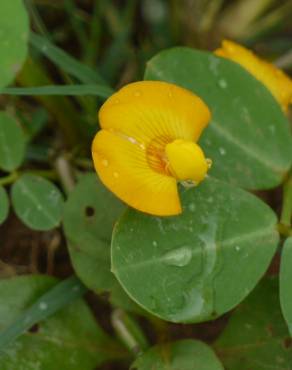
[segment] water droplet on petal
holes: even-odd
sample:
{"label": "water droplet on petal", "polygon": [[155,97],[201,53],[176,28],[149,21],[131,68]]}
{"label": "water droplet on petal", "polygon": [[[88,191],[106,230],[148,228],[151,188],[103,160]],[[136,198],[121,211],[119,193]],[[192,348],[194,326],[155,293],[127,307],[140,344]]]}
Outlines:
{"label": "water droplet on petal", "polygon": [[114,172],[113,175],[116,179],[117,178],[119,177],[119,173],[118,172]]}
{"label": "water droplet on petal", "polygon": [[107,159],[103,159],[102,162],[101,162],[104,167],[106,167],[110,164],[109,163]]}
{"label": "water droplet on petal", "polygon": [[134,92],[134,96],[136,97],[140,97],[141,96],[141,92],[137,90],[137,91]]}
{"label": "water droplet on petal", "polygon": [[186,266],[191,260],[192,256],[192,252],[191,248],[187,246],[182,247],[171,250],[167,252],[163,255],[163,262],[168,265],[180,267]]}

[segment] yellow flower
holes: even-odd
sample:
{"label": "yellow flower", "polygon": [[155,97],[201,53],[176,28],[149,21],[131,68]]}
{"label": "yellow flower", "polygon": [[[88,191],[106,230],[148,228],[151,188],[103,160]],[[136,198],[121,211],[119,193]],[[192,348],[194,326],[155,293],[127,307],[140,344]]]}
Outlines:
{"label": "yellow flower", "polygon": [[221,47],[214,52],[216,55],[224,57],[233,61],[239,64],[243,67],[267,87],[281,106],[284,112],[286,112],[290,103],[292,103],[292,80],[281,70],[276,67],[272,64],[266,61],[261,59],[251,51],[231,41],[224,40]]}
{"label": "yellow flower", "polygon": [[210,165],[201,148],[195,143],[210,120],[210,111],[203,101],[191,92],[173,84],[157,81],[142,81],[127,85],[113,95],[104,103],[99,112],[99,118],[101,129],[95,136],[92,146],[92,154],[95,168],[102,182],[117,196],[132,207],[144,212],[155,215],[173,215],[181,213],[181,206],[177,186],[177,181],[191,181],[196,184],[203,180]]}

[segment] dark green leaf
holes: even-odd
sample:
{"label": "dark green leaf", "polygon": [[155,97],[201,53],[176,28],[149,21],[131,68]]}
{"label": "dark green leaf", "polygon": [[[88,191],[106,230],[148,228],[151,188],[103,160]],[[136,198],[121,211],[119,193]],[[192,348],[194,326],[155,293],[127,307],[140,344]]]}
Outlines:
{"label": "dark green leaf", "polygon": [[25,137],[21,128],[18,124],[12,117],[7,115],[6,113],[0,112],[0,167],[2,170],[9,171],[15,170],[22,162],[24,157],[25,151]]}
{"label": "dark green leaf", "polygon": [[282,311],[287,324],[291,337],[292,335],[292,277],[292,236],[286,240],[284,244],[281,258],[280,281],[280,299]]}
{"label": "dark green leaf", "polygon": [[20,315],[17,318],[11,325],[3,330],[0,334],[0,351],[7,347],[11,342],[31,328],[34,325],[44,320],[65,306],[78,298],[84,294],[86,290],[85,286],[74,276],[59,283],[40,297],[32,306],[27,309]]}
{"label": "dark green leaf", "polygon": [[166,320],[177,322],[197,322],[211,319],[233,308],[253,289],[268,267],[278,242],[278,234],[276,230],[276,216],[268,206],[254,196],[240,189],[214,179],[210,178],[196,188],[181,191],[183,210],[182,215],[162,218],[152,217],[130,209],[119,221],[114,231],[112,245],[112,270],[128,294],[145,309]]}
{"label": "dark green leaf", "polygon": [[210,53],[184,48],[174,48],[160,53],[151,60],[148,64],[145,77],[149,80],[163,80],[177,84],[195,92],[207,103],[212,112],[212,120],[202,137],[200,141],[207,156],[213,160],[213,166],[209,174],[221,179],[249,189],[261,189],[274,187],[281,183],[292,162],[292,139],[288,123],[279,105],[268,90],[239,65]]}
{"label": "dark green leaf", "polygon": [[5,190],[1,185],[0,187],[0,224],[2,224],[6,219],[8,215],[9,211],[9,202],[7,194]]}
{"label": "dark green leaf", "polygon": [[136,361],[132,365],[131,370],[149,370],[151,369],[156,370],[223,370],[223,367],[217,358],[212,349],[202,342],[189,339],[190,340],[183,340],[171,343],[155,346],[142,355],[138,357]]}
{"label": "dark green leaf", "polygon": [[22,0],[15,0],[11,1],[1,1],[0,4],[0,87],[4,86],[10,83],[16,74],[20,69],[25,59],[27,52],[27,45],[29,26],[28,17]]}
{"label": "dark green leaf", "polygon": [[215,348],[224,365],[226,370],[266,370],[270,369],[277,370],[292,370],[292,343],[288,335],[287,329],[280,310],[279,301],[278,283],[277,278],[270,278],[263,281],[247,299],[240,306],[232,316],[227,326],[220,337],[215,344]]}
{"label": "dark green leaf", "polygon": [[63,196],[57,187],[49,181],[41,177],[27,174],[19,178],[14,184],[12,188],[12,203],[17,216],[29,227],[36,230],[49,230],[59,225],[61,220],[63,205]]}
{"label": "dark green leaf", "polygon": [[[0,370],[54,370],[58,369],[67,370],[92,370],[102,363],[110,358],[117,358],[123,355],[119,347],[112,343],[109,339],[97,325],[87,306],[82,300],[78,299],[65,307],[49,318],[35,325],[7,347],[0,352]],[[46,310],[50,311],[52,307],[57,305],[52,301],[38,301],[49,289],[60,289],[56,285],[56,280],[47,276],[37,276],[31,275],[0,280],[0,293],[1,297],[0,310],[0,330],[4,330],[22,316],[26,309],[37,301],[41,310],[46,316]],[[78,286],[78,292],[71,290],[70,295],[80,295],[80,286],[78,282],[73,286]],[[67,292],[63,291],[64,297],[59,296],[63,293],[59,290],[58,302],[65,300]],[[36,306],[31,314],[37,313],[37,317],[41,318]],[[28,322],[32,322],[31,317],[27,317]]]}

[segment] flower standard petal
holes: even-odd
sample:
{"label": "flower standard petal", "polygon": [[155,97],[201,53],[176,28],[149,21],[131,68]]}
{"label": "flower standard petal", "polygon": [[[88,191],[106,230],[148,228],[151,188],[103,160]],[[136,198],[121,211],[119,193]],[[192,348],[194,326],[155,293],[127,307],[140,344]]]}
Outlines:
{"label": "flower standard petal", "polygon": [[100,124],[103,129],[110,129],[135,139],[145,145],[149,144],[150,141],[158,137],[168,137],[173,140],[178,138],[183,139],[197,141],[210,119],[210,111],[203,101],[197,96],[191,92],[185,89],[175,85],[160,81],[141,81],[127,85],[113,95],[104,103],[99,112],[99,118]]}
{"label": "flower standard petal", "polygon": [[268,88],[272,94],[282,107],[283,111],[287,111],[288,106],[292,101],[292,80],[281,70],[270,63],[256,56],[253,52],[234,42],[227,40],[223,40],[221,48],[217,49],[214,53],[219,56],[229,59],[239,64],[243,67]]}

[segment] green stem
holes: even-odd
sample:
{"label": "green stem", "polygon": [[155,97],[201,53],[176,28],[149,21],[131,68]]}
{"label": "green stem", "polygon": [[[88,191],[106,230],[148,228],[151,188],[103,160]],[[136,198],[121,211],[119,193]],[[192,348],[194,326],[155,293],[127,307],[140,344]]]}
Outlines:
{"label": "green stem", "polygon": [[0,178],[0,186],[3,186],[8,185],[14,182],[19,176],[19,174],[15,171],[4,177]]}
{"label": "green stem", "polygon": [[44,177],[51,180],[55,180],[57,179],[57,175],[55,171],[51,170],[27,170],[23,171],[15,171],[4,177],[0,178],[0,186],[2,186],[9,185],[13,183],[21,176],[25,174],[29,174]]}
{"label": "green stem", "polygon": [[127,313],[120,309],[115,309],[112,314],[112,319],[111,317],[112,324],[118,336],[128,349],[136,356],[140,354],[147,349],[149,345],[147,340],[144,334],[136,321]]}
{"label": "green stem", "polygon": [[283,197],[282,210],[280,219],[280,223],[285,226],[291,228],[292,208],[292,174],[290,174],[283,186]]}

